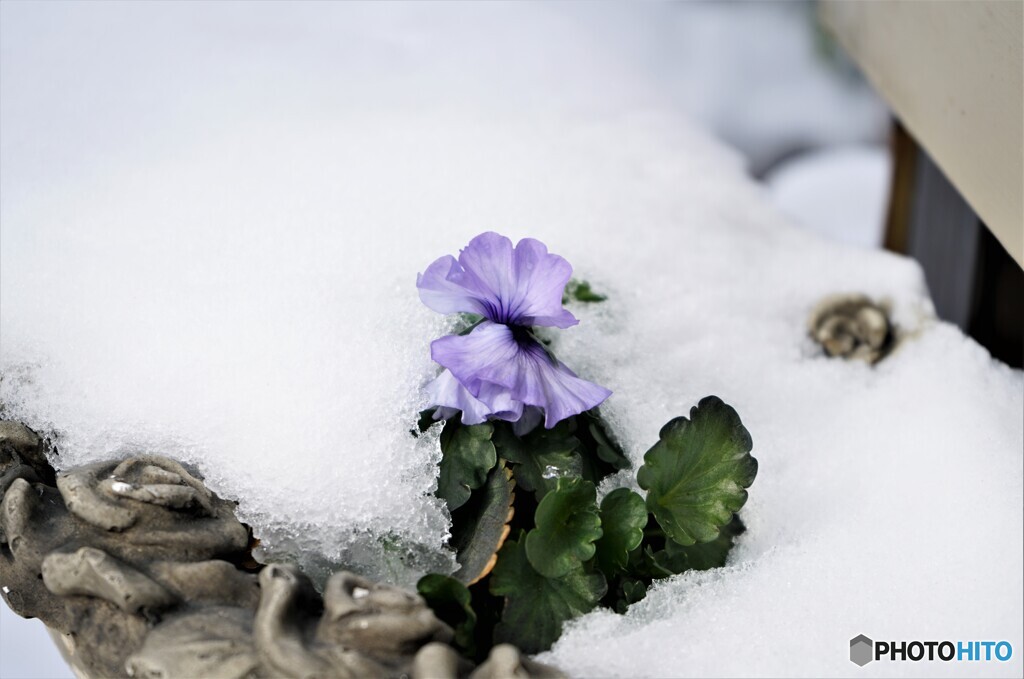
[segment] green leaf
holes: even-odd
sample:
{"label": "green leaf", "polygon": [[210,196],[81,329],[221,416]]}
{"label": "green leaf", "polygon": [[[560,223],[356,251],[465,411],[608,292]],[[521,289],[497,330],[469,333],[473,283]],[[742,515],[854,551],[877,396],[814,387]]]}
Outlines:
{"label": "green leaf", "polygon": [[615,440],[609,427],[600,414],[599,410],[595,408],[583,414],[586,419],[588,430],[593,438],[597,454],[600,459],[618,470],[629,468],[631,464],[621,447]]}
{"label": "green leaf", "polygon": [[479,502],[468,503],[453,514],[453,532],[452,543],[460,569],[452,576],[467,585],[472,585],[487,575],[495,565],[498,551],[510,532],[509,522],[513,516],[514,484],[510,470],[506,468],[502,459],[489,474]]}
{"label": "green leaf", "polygon": [[452,334],[461,336],[469,334],[473,330],[485,320],[483,316],[477,314],[467,313],[460,313],[456,324],[453,330]]}
{"label": "green leaf", "polygon": [[575,433],[581,442],[580,451],[583,462],[581,476],[597,485],[611,474],[631,466],[630,462],[616,442],[610,428],[603,419],[599,410],[596,408],[572,418],[579,424]]}
{"label": "green leaf", "polygon": [[690,570],[705,570],[724,566],[734,542],[734,538],[744,532],[745,528],[738,515],[734,515],[732,521],[722,528],[718,537],[711,541],[687,546],[680,545],[672,540],[667,540],[664,550],[653,553],[654,559],[658,566],[673,573],[680,573]]}
{"label": "green leaf", "polygon": [[598,563],[605,575],[610,576],[626,569],[630,552],[639,546],[643,538],[643,530],[648,521],[648,512],[642,497],[628,488],[619,488],[608,494],[601,503],[600,518],[603,535],[596,545]]}
{"label": "green leaf", "polygon": [[532,566],[545,577],[556,578],[566,575],[594,556],[596,549],[594,542],[602,536],[601,520],[596,507],[596,489],[591,482],[581,479],[559,479],[556,489],[548,493],[539,504],[535,513],[536,528],[528,533],[525,540],[526,553]]}
{"label": "green leaf", "polygon": [[560,578],[546,578],[534,569],[527,558],[523,533],[518,540],[506,542],[499,554],[498,563],[490,579],[490,589],[493,594],[506,597],[502,620],[495,629],[495,643],[512,643],[528,654],[538,653],[549,648],[560,635],[564,622],[591,611],[607,591],[607,584],[600,572],[587,573],[583,568],[576,568]]}
{"label": "green leaf", "polygon": [[753,444],[735,411],[715,396],[703,398],[691,411],[689,420],[683,417],[673,419],[661,429],[659,441],[644,455],[645,464],[637,471],[638,484],[647,491],[647,506],[669,538],[683,545],[712,541],[747,500],[746,488],[752,484],[757,472],[757,462],[749,453]]}
{"label": "green leaf", "polygon": [[563,304],[573,300],[586,303],[602,302],[606,300],[606,296],[593,292],[590,285],[587,281],[579,281],[575,279],[571,279],[567,284],[563,296]]}
{"label": "green leaf", "polygon": [[440,466],[437,496],[445,500],[451,511],[463,505],[469,499],[472,490],[480,487],[487,478],[487,473],[495,466],[497,459],[495,448],[490,439],[493,433],[493,426],[488,423],[466,426],[455,420],[449,420],[441,433],[440,441],[442,456]]}
{"label": "green leaf", "polygon": [[631,578],[623,578],[619,586],[619,597],[615,606],[616,612],[622,614],[626,612],[628,606],[641,600],[646,596],[647,590],[647,586],[643,581]]}
{"label": "green leaf", "polygon": [[474,634],[477,617],[471,605],[471,594],[465,585],[452,577],[438,574],[427,574],[417,582],[417,590],[438,618],[453,628],[455,645],[467,656],[472,656],[475,652]]}
{"label": "green leaf", "polygon": [[536,493],[538,501],[557,486],[558,478],[579,478],[583,464],[578,450],[580,442],[571,432],[571,424],[567,419],[550,430],[539,427],[522,438],[516,436],[509,425],[500,425],[496,427],[493,439],[500,456],[517,466],[512,470],[518,486],[524,490]]}
{"label": "green leaf", "polygon": [[623,580],[622,585],[623,594],[627,603],[631,604],[641,600],[646,596],[647,586],[641,581],[627,578]]}
{"label": "green leaf", "polygon": [[653,579],[670,577],[678,572],[673,569],[673,564],[667,561],[663,550],[656,553],[650,545],[644,545],[641,556],[635,569],[637,573],[642,573]]}

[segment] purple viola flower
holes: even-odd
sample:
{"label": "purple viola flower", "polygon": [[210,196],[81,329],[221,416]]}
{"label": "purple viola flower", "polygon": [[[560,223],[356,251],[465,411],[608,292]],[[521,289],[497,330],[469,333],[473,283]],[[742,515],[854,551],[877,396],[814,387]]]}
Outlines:
{"label": "purple viola flower", "polygon": [[573,269],[564,258],[548,253],[545,244],[527,237],[514,247],[509,239],[489,231],[474,238],[458,257],[446,256],[435,261],[416,279],[421,299],[428,307],[442,313],[464,312],[480,315],[485,319],[468,334],[444,336],[431,344],[431,357],[446,370],[425,388],[433,404],[438,406],[437,416],[448,417],[461,410],[463,423],[478,424],[492,417],[513,422],[528,429],[538,423],[542,412],[546,428],[598,405],[611,395],[609,390],[582,379],[547,352],[530,331],[533,326],[568,328],[579,322],[562,304],[562,295]]}

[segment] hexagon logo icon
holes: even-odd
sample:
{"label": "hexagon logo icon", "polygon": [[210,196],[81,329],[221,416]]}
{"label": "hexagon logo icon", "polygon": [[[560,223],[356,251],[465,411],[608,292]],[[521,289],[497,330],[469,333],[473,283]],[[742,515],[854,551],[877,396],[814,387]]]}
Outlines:
{"label": "hexagon logo icon", "polygon": [[862,667],[873,660],[873,641],[862,634],[850,640],[850,661]]}

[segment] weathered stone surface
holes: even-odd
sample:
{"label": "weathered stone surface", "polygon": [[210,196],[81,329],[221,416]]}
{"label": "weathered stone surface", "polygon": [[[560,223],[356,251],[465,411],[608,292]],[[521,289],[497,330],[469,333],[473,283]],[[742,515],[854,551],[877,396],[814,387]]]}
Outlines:
{"label": "weathered stone surface", "polygon": [[414,658],[411,670],[412,679],[427,679],[465,676],[469,663],[463,659],[450,647],[444,644],[435,642],[427,644],[421,648]]}
{"label": "weathered stone surface", "polygon": [[141,646],[154,627],[152,619],[141,614],[127,613],[118,607],[103,600],[85,596],[61,598],[69,614],[68,633],[73,641],[74,655],[72,659],[80,677],[122,677],[126,676],[125,661],[130,653]]}
{"label": "weathered stone surface", "polygon": [[894,345],[894,332],[885,308],[862,295],[837,295],[822,300],[811,313],[808,324],[811,337],[821,345],[829,356],[860,359],[873,364],[885,357]]}
{"label": "weathered stone surface", "polygon": [[391,586],[375,583],[347,572],[342,572],[332,576],[327,582],[324,593],[325,613],[320,622],[317,633],[319,638],[331,643],[357,647],[373,655],[387,657],[414,653],[416,649],[432,641],[448,643],[452,640],[453,632],[447,625],[439,621],[420,596]]}
{"label": "weathered stone surface", "polygon": [[262,595],[254,624],[254,637],[261,654],[274,674],[286,677],[384,677],[392,674],[384,664],[344,646],[322,643],[315,636],[310,640],[309,630],[315,626],[317,595],[310,581],[292,566],[270,565],[260,573]]}
{"label": "weathered stone surface", "polygon": [[227,607],[205,607],[198,611],[169,619],[148,634],[140,650],[128,658],[125,669],[131,676],[143,679],[169,679],[175,677],[203,677],[211,679],[240,679],[257,675],[262,664],[252,637],[252,612],[244,609]]}
{"label": "weathered stone surface", "polygon": [[130,613],[144,611],[158,611],[172,606],[179,600],[169,590],[134,568],[120,562],[99,549],[84,547],[73,553],[53,552],[43,559],[41,572],[44,583],[49,591],[59,596],[90,596],[103,599]]}
{"label": "weathered stone surface", "polygon": [[234,518],[232,504],[215,497],[203,484],[174,460],[143,456],[82,467],[56,477],[46,463],[39,437],[5,422],[0,428],[5,434],[0,470],[15,477],[9,480],[0,505],[0,592],[14,611],[26,617],[38,617],[59,635],[78,672],[87,676],[125,676],[125,659],[140,646],[165,614],[173,615],[204,605],[225,603],[240,608],[251,617],[259,598],[256,575],[239,570],[230,562],[242,560],[249,540],[248,529]]}
{"label": "weathered stone surface", "polygon": [[211,678],[323,678],[409,677],[420,679],[523,677],[558,677],[560,673],[522,657],[514,647],[499,646],[477,670],[448,645],[454,632],[434,615],[420,596],[343,571],[329,577],[322,597],[306,575],[293,566],[279,564],[250,568],[249,530],[234,517],[232,503],[220,499],[179,463],[162,457],[140,456],[83,466],[55,476],[46,461],[40,437],[17,423],[0,422],[0,591],[15,613],[39,618],[50,627],[63,653],[80,677]]}
{"label": "weathered stone surface", "polygon": [[49,592],[40,576],[42,561],[49,554],[72,540],[75,532],[72,523],[62,519],[66,517],[60,497],[55,488],[39,483],[31,483],[23,478],[16,478],[9,487],[0,502],[0,593],[14,612],[24,617],[37,617],[62,633],[70,631],[68,620],[70,615],[62,600]]}
{"label": "weathered stone surface", "polygon": [[492,649],[487,660],[471,673],[470,679],[555,679],[565,676],[553,668],[531,660],[523,655],[516,647],[509,644],[499,644]]}
{"label": "weathered stone surface", "polygon": [[53,470],[46,461],[42,439],[34,432],[20,423],[9,421],[0,421],[0,494],[4,493],[13,481],[19,477],[31,481],[41,481],[53,484]]}
{"label": "weathered stone surface", "polygon": [[169,562],[156,562],[151,565],[150,571],[158,581],[162,583],[182,600],[195,604],[222,605],[237,605],[254,611],[259,602],[260,592],[257,574],[240,570],[234,564],[220,560],[210,560],[193,563]]}
{"label": "weathered stone surface", "polygon": [[150,559],[162,556],[165,560],[192,561],[208,559],[218,555],[243,553],[249,542],[248,530],[234,518],[233,504],[215,497],[194,477],[177,462],[153,456],[137,456],[121,461],[102,462],[77,468],[57,476],[56,484],[68,509],[76,518],[97,529],[96,533],[108,547],[122,553],[138,548]]}

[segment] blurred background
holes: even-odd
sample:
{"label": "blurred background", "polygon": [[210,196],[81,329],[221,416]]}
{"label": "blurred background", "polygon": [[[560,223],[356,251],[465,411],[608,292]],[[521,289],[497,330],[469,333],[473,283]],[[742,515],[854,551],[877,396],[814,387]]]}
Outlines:
{"label": "blurred background", "polygon": [[[496,109],[583,109],[613,114],[629,109],[668,109],[687,117],[731,148],[774,203],[804,229],[855,247],[893,249],[914,254],[913,238],[892,242],[892,197],[897,158],[915,158],[934,188],[945,181],[819,21],[817,4],[806,1],[510,4],[431,3],[366,5],[351,3],[123,3],[2,0],[0,10],[0,197],[77,180],[108,164],[180,142],[174,134],[212,135],[220,124],[243,124],[249,109],[267,114],[351,99],[378,101],[381,107],[457,106],[466,101]],[[1010,364],[1019,364],[1020,270],[990,239],[976,217],[946,182],[931,195],[951,197],[944,212],[959,210],[974,227],[970,262],[925,266],[934,297],[947,279],[964,279],[935,299],[940,314],[969,330],[978,317],[1002,319],[989,348]],[[39,622],[22,620],[0,605],[0,678],[71,677]],[[984,251],[1004,290],[1001,312],[977,310],[990,296],[977,292],[985,276],[976,263]],[[269,88],[261,77],[268,72],[289,86]],[[218,101],[219,115],[213,118],[203,102]],[[554,68],[559,77],[535,77]]]}
{"label": "blurred background", "polygon": [[622,4],[568,4],[557,7],[617,58],[651,79],[667,102],[742,154],[751,175],[763,181],[774,202],[800,224],[835,240],[867,247],[881,247],[891,173],[888,142],[892,120],[886,106],[818,20],[817,3],[806,1],[698,2]]}

